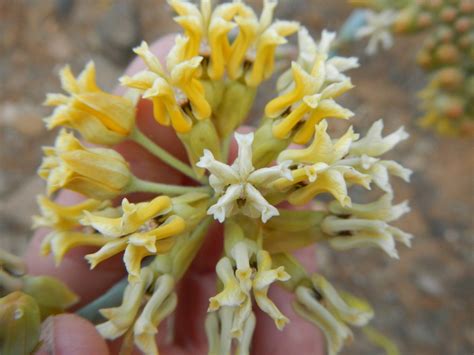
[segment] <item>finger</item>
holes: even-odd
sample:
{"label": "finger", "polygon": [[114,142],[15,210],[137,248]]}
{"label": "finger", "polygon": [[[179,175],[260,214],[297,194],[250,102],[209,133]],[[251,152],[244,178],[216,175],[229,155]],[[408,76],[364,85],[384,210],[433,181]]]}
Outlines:
{"label": "finger", "polygon": [[[253,347],[252,349],[255,354],[262,354],[283,355],[296,353],[305,354],[323,355],[323,338],[320,330],[304,320],[295,313],[291,306],[294,296],[280,287],[273,286],[269,292],[269,297],[276,305],[284,315],[288,317],[290,321],[285,328],[281,331],[277,329],[273,321],[269,316],[258,310],[256,313],[257,319],[257,324],[254,335]],[[314,248],[310,247],[297,251],[295,255],[308,271],[313,271],[316,269],[316,264],[314,252]]]}
{"label": "finger", "polygon": [[47,355],[51,354],[60,355],[82,355],[86,354],[95,355],[106,355],[110,353],[105,342],[92,324],[84,319],[72,314],[64,314],[50,317],[42,324],[41,335],[42,344],[36,355]]}

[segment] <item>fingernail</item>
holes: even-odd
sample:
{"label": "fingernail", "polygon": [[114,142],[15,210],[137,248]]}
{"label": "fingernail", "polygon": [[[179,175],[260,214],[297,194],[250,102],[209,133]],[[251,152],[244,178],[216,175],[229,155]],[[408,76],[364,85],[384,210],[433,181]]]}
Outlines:
{"label": "fingernail", "polygon": [[43,323],[40,338],[42,343],[36,355],[81,355],[85,354],[92,355],[104,355],[109,354],[107,346],[105,342],[96,330],[93,324],[84,319],[72,314],[63,314],[47,318]]}

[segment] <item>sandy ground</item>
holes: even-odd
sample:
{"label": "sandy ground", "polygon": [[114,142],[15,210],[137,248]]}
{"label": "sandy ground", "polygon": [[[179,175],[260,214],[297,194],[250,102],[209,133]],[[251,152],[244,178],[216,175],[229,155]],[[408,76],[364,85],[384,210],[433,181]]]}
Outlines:
{"label": "sandy ground", "polygon": [[[418,128],[414,119],[418,115],[416,93],[424,84],[426,79],[413,60],[422,37],[398,38],[395,48],[374,58],[363,57],[363,43],[346,49],[361,58],[362,66],[351,74],[356,88],[344,96],[344,103],[357,113],[352,122],[357,130],[364,132],[376,118],[384,117],[388,132],[403,124],[411,134],[410,140],[402,144],[391,156],[415,171],[410,185],[396,182],[399,200],[410,199],[413,211],[397,224],[417,236],[412,249],[400,248],[400,261],[390,260],[375,249],[336,253],[324,246],[317,250],[322,272],[338,286],[368,298],[376,309],[377,315],[374,325],[391,336],[399,344],[402,354],[472,354],[474,350],[473,293],[473,178],[474,158],[472,141],[437,137]],[[44,130],[41,119],[50,111],[40,105],[46,93],[60,91],[56,73],[63,64],[70,63],[76,73],[91,58],[97,63],[100,84],[107,89],[112,89],[131,56],[130,48],[142,38],[151,41],[161,35],[176,30],[169,8],[161,1],[144,0],[138,1],[0,0],[0,247],[19,253],[23,251],[30,235],[30,216],[36,212],[35,195],[43,191],[44,185],[34,173],[41,161],[41,146],[52,142],[54,134]],[[282,0],[277,16],[301,21],[316,35],[323,27],[336,30],[351,10],[344,1]],[[361,336],[344,354],[374,354],[378,353]]]}

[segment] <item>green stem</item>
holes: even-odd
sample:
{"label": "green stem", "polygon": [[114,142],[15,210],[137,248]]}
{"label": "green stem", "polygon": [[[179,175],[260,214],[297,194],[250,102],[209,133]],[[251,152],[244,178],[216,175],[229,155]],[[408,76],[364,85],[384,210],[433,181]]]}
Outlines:
{"label": "green stem", "polygon": [[230,147],[233,135],[230,135],[225,138],[224,139],[222,143],[222,150],[223,154],[222,156],[223,162],[227,164],[228,163]]}
{"label": "green stem", "polygon": [[170,166],[174,168],[190,178],[202,183],[205,181],[198,177],[190,166],[178,159],[156,144],[142,133],[137,127],[130,133],[130,139],[134,141],[140,145],[145,148],[151,153]]}
{"label": "green stem", "polygon": [[126,276],[113,286],[105,293],[76,312],[80,316],[91,321],[92,323],[96,324],[103,321],[103,317],[100,315],[99,310],[103,308],[107,308],[119,306],[122,301],[122,297],[125,289],[128,284],[128,280]]}
{"label": "green stem", "polygon": [[179,195],[191,192],[202,192],[211,193],[210,187],[206,187],[173,185],[158,183],[142,180],[136,177],[132,177],[132,179],[125,192],[125,193],[140,192],[147,192],[159,194],[164,194],[172,196]]}

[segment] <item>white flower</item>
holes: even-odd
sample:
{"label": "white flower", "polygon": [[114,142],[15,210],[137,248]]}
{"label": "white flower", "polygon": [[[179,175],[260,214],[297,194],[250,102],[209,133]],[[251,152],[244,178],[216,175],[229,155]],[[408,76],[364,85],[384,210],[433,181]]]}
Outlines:
{"label": "white flower", "polygon": [[256,170],[252,164],[252,145],[254,137],[253,133],[245,134],[241,134],[235,133],[235,137],[238,144],[238,155],[233,164],[230,166],[221,162],[217,161],[209,150],[204,150],[204,154],[196,166],[207,169],[211,174],[209,178],[210,185],[220,197],[216,204],[215,204],[208,209],[208,214],[212,215],[222,223],[226,218],[240,212],[250,217],[255,218],[261,217],[261,220],[265,223],[272,217],[279,214],[278,210],[273,206],[269,204],[262,194],[262,191],[274,181],[283,177],[289,180],[293,179],[289,168],[290,162],[286,161],[282,162],[275,166]]}
{"label": "white flower", "polygon": [[367,55],[372,55],[376,54],[378,45],[380,43],[384,49],[390,48],[393,44],[393,38],[390,29],[395,20],[396,12],[392,10],[386,10],[378,13],[367,9],[366,14],[366,25],[358,29],[355,36],[358,39],[365,37],[370,37],[366,51]]}

